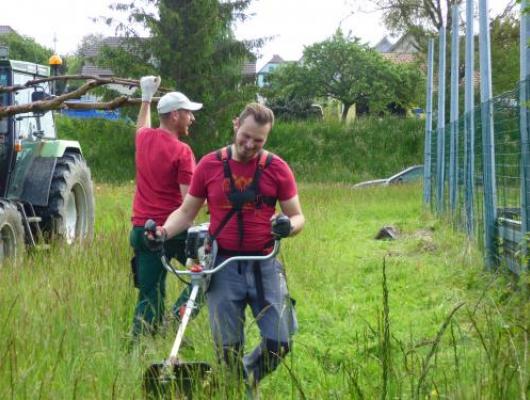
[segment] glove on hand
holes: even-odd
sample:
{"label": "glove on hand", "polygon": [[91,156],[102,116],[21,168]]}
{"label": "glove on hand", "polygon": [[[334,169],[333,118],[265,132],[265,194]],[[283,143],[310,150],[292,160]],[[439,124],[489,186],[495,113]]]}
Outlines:
{"label": "glove on hand", "polygon": [[157,91],[159,87],[161,81],[160,76],[145,76],[140,79],[140,84],[142,95],[142,101],[151,102],[154,95]]}
{"label": "glove on hand", "polygon": [[164,228],[159,226],[157,227],[155,222],[152,220],[147,220],[144,227],[145,230],[144,235],[144,239],[145,243],[149,250],[154,251],[162,251],[165,242],[167,238],[167,234]]}
{"label": "glove on hand", "polygon": [[276,239],[280,239],[288,237],[291,233],[292,227],[290,219],[286,216],[282,214],[278,214],[271,222],[272,234]]}

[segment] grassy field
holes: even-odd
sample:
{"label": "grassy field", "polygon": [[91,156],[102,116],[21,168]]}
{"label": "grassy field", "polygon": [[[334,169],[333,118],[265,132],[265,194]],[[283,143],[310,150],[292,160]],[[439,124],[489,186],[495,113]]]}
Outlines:
{"label": "grassy field", "polygon": [[[295,338],[294,352],[278,370],[262,384],[262,399],[387,399],[394,398],[525,399],[529,397],[530,363],[528,357],[529,312],[528,294],[522,281],[516,285],[503,274],[483,273],[481,257],[466,239],[422,210],[419,185],[356,191],[345,185],[302,184],[300,189],[302,202],[308,222],[303,234],[283,242],[281,258],[286,266],[291,294],[296,299],[300,329]],[[97,225],[95,240],[88,246],[35,251],[16,265],[4,265],[0,272],[0,399],[141,399],[142,372],[153,362],[160,361],[168,355],[176,329],[170,322],[165,335],[143,341],[143,345],[128,352],[128,335],[136,294],[130,281],[128,235],[132,185],[99,184],[96,189]],[[188,343],[183,352],[185,359],[214,361],[205,309],[187,330]],[[376,241],[373,237],[383,225],[394,225],[401,233],[396,241]],[[176,279],[169,278],[169,301],[177,295],[180,287]],[[249,324],[249,347],[258,340],[255,324]],[[219,393],[213,398],[226,398]]]}

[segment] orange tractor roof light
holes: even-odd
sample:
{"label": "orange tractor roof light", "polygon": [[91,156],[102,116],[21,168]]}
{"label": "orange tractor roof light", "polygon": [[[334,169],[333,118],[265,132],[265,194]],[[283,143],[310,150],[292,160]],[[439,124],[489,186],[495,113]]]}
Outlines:
{"label": "orange tractor roof light", "polygon": [[56,54],[53,54],[49,59],[48,64],[51,66],[56,66],[64,64],[60,56]]}

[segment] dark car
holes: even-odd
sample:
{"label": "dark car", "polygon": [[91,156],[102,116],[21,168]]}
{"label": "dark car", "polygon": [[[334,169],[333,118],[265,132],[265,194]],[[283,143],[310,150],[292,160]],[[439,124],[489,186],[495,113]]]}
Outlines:
{"label": "dark car", "polygon": [[403,170],[392,176],[387,178],[371,180],[358,183],[353,186],[354,189],[360,188],[376,186],[386,186],[395,184],[415,182],[422,180],[424,171],[423,165],[414,165]]}

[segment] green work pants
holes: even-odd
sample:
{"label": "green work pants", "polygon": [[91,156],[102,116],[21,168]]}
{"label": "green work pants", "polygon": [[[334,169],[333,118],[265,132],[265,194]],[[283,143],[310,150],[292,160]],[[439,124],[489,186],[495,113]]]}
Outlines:
{"label": "green work pants", "polygon": [[[163,266],[160,259],[161,253],[158,251],[152,251],[146,246],[143,227],[134,227],[130,234],[130,244],[134,250],[137,275],[137,284],[139,291],[138,299],[134,315],[132,333],[134,337],[147,333],[151,334],[155,334],[163,318],[165,310],[164,304],[166,288],[166,278],[167,272]],[[165,254],[168,259],[175,258],[184,265],[186,260],[185,251],[185,246],[186,232],[184,232],[166,241],[164,245]]]}

